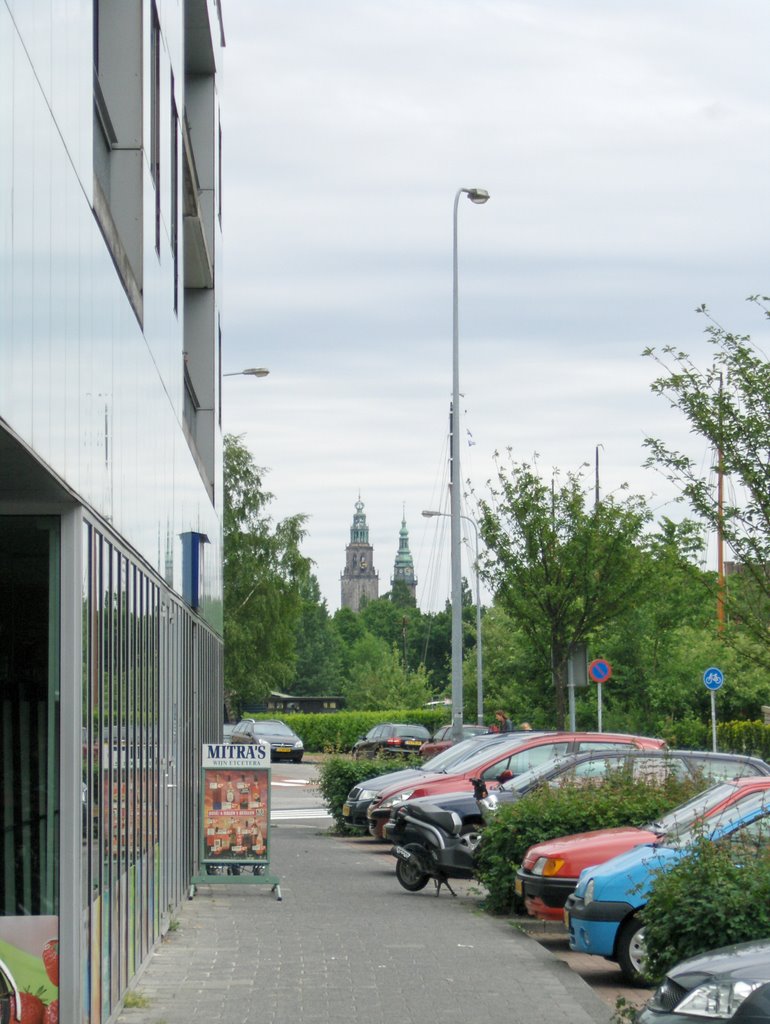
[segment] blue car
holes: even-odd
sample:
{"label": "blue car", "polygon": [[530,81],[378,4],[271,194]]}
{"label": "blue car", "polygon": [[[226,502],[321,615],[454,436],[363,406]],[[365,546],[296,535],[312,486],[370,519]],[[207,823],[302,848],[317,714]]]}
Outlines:
{"label": "blue car", "polygon": [[770,791],[764,790],[750,794],[743,800],[727,807],[708,821],[691,824],[680,832],[669,833],[658,842],[638,846],[597,866],[586,868],[580,874],[576,888],[565,903],[565,922],[568,928],[570,948],[575,951],[602,956],[618,962],[626,979],[638,981],[642,974],[644,951],[643,924],[637,912],[646,904],[654,873],[659,870],[667,870],[685,855],[699,834],[704,834],[713,841],[738,833],[743,837],[767,837],[770,826]]}

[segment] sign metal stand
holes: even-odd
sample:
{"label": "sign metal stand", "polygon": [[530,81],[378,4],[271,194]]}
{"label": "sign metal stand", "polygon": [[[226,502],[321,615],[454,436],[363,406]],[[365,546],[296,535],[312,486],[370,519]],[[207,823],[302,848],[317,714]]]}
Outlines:
{"label": "sign metal stand", "polygon": [[282,900],[279,878],[269,872],[271,843],[270,832],[270,748],[268,743],[257,742],[252,744],[203,744],[200,789],[201,794],[200,815],[201,827],[200,866],[207,872],[191,878],[188,898],[192,899],[198,885],[270,885],[278,901]]}

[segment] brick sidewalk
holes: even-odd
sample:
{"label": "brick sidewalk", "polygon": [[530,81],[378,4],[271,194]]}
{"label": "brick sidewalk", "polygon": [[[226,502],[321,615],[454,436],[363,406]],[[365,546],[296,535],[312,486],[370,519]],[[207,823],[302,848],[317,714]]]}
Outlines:
{"label": "brick sidewalk", "polygon": [[180,910],[176,927],[160,945],[138,982],[134,993],[147,1001],[145,1007],[124,1009],[118,1019],[123,1024],[247,1024],[340,1024],[346,1020],[369,1024],[478,1024],[608,1024],[613,1014],[583,980],[529,936],[479,911],[472,885],[457,886],[458,898],[433,896],[432,886],[415,895],[402,890],[395,878],[393,859],[384,846],[376,853],[359,845],[371,841],[334,837],[320,831],[317,824],[286,824],[273,826],[271,871],[280,878],[283,901],[278,903],[268,887],[203,886]]}

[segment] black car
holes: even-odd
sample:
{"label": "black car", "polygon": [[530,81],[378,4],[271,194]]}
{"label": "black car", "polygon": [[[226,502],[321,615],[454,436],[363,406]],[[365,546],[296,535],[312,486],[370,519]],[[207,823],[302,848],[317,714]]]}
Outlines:
{"label": "black car", "polygon": [[702,1023],[709,1020],[729,1020],[741,1024],[770,1024],[770,938],[719,948],[686,960],[669,970],[663,982],[636,1018],[639,1024],[685,1024],[689,1021]]}
{"label": "black car", "polygon": [[353,745],[352,752],[354,758],[366,758],[373,759],[379,756],[404,755],[418,752],[423,743],[430,739],[430,733],[424,726],[398,723],[384,723],[374,727]]}
{"label": "black car", "polygon": [[[417,799],[423,802],[458,813],[464,825],[481,825],[493,815],[501,805],[514,803],[542,784],[559,785],[564,782],[597,779],[618,768],[628,768],[640,779],[672,774],[680,778],[703,777],[704,781],[717,781],[750,775],[770,775],[770,765],[758,758],[742,755],[702,751],[625,749],[621,750],[589,751],[565,756],[551,760],[520,774],[489,793],[479,806],[469,785],[467,790]],[[398,806],[391,809],[390,822],[384,827],[387,838]]]}
{"label": "black car", "polygon": [[248,718],[241,720],[235,728],[229,743],[256,743],[259,739],[269,743],[271,751],[271,761],[288,760],[298,763],[302,761],[304,750],[303,742],[290,727],[280,720],[256,720]]}

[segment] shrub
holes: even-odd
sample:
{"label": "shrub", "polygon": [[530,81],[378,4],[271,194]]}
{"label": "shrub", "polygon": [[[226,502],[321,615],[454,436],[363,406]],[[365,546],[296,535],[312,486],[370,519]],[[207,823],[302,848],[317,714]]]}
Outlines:
{"label": "shrub", "polygon": [[645,925],[646,975],[653,980],[660,980],[669,968],[682,960],[720,946],[767,937],[770,933],[770,854],[764,844],[753,844],[732,840],[712,842],[704,836],[697,839],[691,851],[671,868],[655,872],[647,904],[639,913]]}
{"label": "shrub", "polygon": [[361,761],[342,757],[332,757],[319,766],[318,786],[338,830],[349,829],[342,817],[342,807],[351,789],[359,782],[421,763],[417,756],[406,756],[395,761],[392,757]]}
{"label": "shrub", "polygon": [[493,913],[507,914],[517,909],[518,903],[515,893],[515,876],[527,849],[534,844],[573,833],[626,825],[641,826],[660,817],[701,790],[703,784],[671,778],[663,782],[633,781],[626,772],[612,772],[600,785],[589,787],[577,784],[567,784],[557,788],[542,786],[512,805],[501,807],[494,819],[485,829],[477,854],[477,877],[489,891],[484,907]]}

